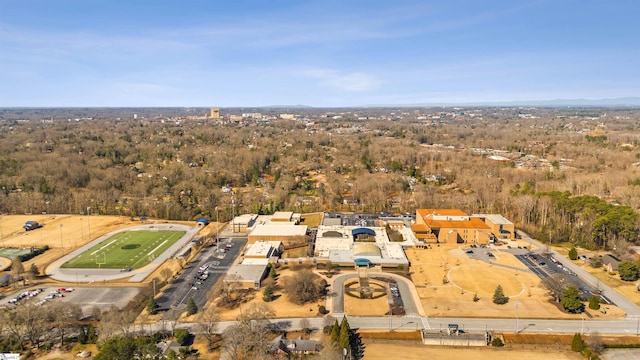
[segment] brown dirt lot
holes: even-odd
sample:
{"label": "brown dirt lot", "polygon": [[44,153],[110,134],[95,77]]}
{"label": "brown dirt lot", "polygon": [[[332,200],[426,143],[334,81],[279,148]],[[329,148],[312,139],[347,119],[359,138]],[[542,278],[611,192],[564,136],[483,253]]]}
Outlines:
{"label": "brown dirt lot", "polygon": [[[541,318],[580,319],[579,315],[564,313],[555,304],[549,302],[550,296],[538,277],[531,273],[498,266],[497,263],[524,269],[524,265],[509,253],[497,251],[491,251],[496,255],[495,264],[491,264],[470,258],[454,244],[442,244],[425,250],[417,249],[406,250],[407,255],[412,265],[411,277],[416,287],[423,306],[428,316],[435,317],[457,316],[462,317],[512,317],[516,314],[512,303],[519,302],[518,313],[521,318]],[[497,285],[501,285],[506,295],[510,297],[510,302],[505,305],[497,305],[492,302],[492,297]],[[621,310],[611,306],[607,314],[594,313],[593,317],[617,318],[623,315]],[[476,292],[480,300],[476,302],[472,300]],[[444,279],[449,282],[443,284]]]}
{"label": "brown dirt lot", "polygon": [[[427,346],[413,343],[409,344],[402,344],[386,341],[377,341],[363,340],[366,346],[364,359],[371,360],[378,360],[396,359],[400,353],[403,360],[417,360],[428,359],[451,360],[470,359],[479,360],[501,360],[524,359],[536,359],[547,358],[550,350],[546,349],[535,350],[530,349],[486,348],[464,348],[442,347]],[[583,358],[580,354],[566,350],[560,350],[554,349],[552,358],[555,360],[577,360]]]}

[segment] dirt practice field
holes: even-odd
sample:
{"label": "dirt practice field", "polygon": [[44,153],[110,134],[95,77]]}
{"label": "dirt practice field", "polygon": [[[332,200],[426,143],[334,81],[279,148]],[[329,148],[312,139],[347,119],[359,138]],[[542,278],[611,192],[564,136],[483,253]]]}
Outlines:
{"label": "dirt practice field", "polygon": [[101,242],[61,266],[65,268],[131,268],[136,269],[145,266],[156,257],[161,254],[185,234],[185,231],[158,231],[139,230],[135,231],[125,231],[117,233]]}
{"label": "dirt practice field", "polygon": [[[371,360],[380,360],[397,359],[400,353],[403,360],[417,360],[428,359],[451,360],[468,359],[481,360],[502,360],[525,359],[538,359],[549,358],[549,350],[545,349],[535,350],[496,348],[463,348],[426,346],[421,344],[411,345],[377,341],[375,342],[364,340],[366,346],[364,359]],[[565,350],[558,350],[554,349],[552,358],[555,360],[575,360],[582,359],[581,354]]]}
{"label": "dirt practice field", "polygon": [[[579,315],[566,313],[550,302],[547,290],[538,277],[531,273],[524,271],[525,267],[512,254],[494,250],[495,258],[492,264],[470,258],[455,244],[442,244],[438,247],[424,250],[406,250],[407,255],[412,265],[411,274],[412,279],[417,288],[422,304],[428,316],[435,317],[457,316],[464,317],[514,317],[514,303],[519,301],[518,312],[521,318],[541,318],[580,319]],[[507,305],[495,305],[491,299],[498,284],[502,286],[506,296],[511,297]],[[622,312],[615,307],[610,307],[608,314],[594,313],[593,317],[608,319],[623,316]],[[473,302],[474,293],[480,300]]]}

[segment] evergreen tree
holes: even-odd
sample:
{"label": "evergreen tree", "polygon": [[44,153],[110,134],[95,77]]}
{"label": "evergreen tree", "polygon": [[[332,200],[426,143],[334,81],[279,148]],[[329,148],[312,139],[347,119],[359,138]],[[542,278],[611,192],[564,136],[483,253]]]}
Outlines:
{"label": "evergreen tree", "polygon": [[340,326],[337,320],[335,320],[331,330],[330,341],[331,339],[331,345],[337,347],[340,333]]}
{"label": "evergreen tree", "polygon": [[40,274],[38,267],[34,264],[36,263],[33,263],[30,265],[29,274],[32,277],[30,278],[35,278],[39,276],[39,272]]}
{"label": "evergreen tree", "polygon": [[272,301],[274,296],[273,293],[272,287],[269,285],[268,285],[264,288],[263,293],[263,301],[268,302]]}
{"label": "evergreen tree", "polygon": [[149,314],[156,314],[159,307],[153,296],[149,296],[151,297],[147,300],[146,308]]}
{"label": "evergreen tree", "polygon": [[364,353],[365,347],[362,341],[362,339],[360,335],[357,331],[353,330],[351,330],[350,338],[351,354],[351,358],[356,360],[364,358]]}
{"label": "evergreen tree", "polygon": [[193,298],[189,298],[186,308],[187,314],[188,316],[197,313],[198,309],[198,308]]}
{"label": "evergreen tree", "polygon": [[578,256],[577,249],[574,247],[572,247],[569,251],[568,255],[571,260],[576,260]]}
{"label": "evergreen tree", "polygon": [[571,350],[575,352],[580,352],[584,350],[585,346],[584,342],[581,337],[580,333],[575,333],[575,334],[573,338],[571,346]]}
{"label": "evergreen tree", "polygon": [[77,338],[77,341],[81,344],[87,344],[87,328],[83,327],[85,326],[80,326],[79,330],[79,334]]}
{"label": "evergreen tree", "polygon": [[578,291],[576,287],[570,286],[563,294],[560,302],[566,311],[573,313],[579,313],[583,311],[583,304]]}
{"label": "evergreen tree", "polygon": [[509,301],[509,297],[505,296],[502,288],[501,285],[498,285],[495,290],[494,293],[493,298],[493,302],[496,304],[505,304]]}
{"label": "evergreen tree", "polygon": [[277,277],[277,273],[275,267],[276,266],[271,266],[270,272],[269,273],[269,277],[273,279],[275,279]]}
{"label": "evergreen tree", "polygon": [[618,266],[618,271],[621,279],[625,281],[637,281],[640,277],[640,269],[636,263],[631,261],[622,261]]}
{"label": "evergreen tree", "polygon": [[176,342],[180,344],[181,346],[185,346],[190,339],[191,335],[188,329],[177,329],[175,332],[175,338]]}
{"label": "evergreen tree", "polygon": [[600,304],[598,299],[597,297],[592,295],[589,299],[589,308],[593,310],[597,310],[600,308]]}
{"label": "evergreen tree", "polygon": [[344,317],[341,323],[338,341],[338,346],[340,350],[345,349],[349,349],[350,347],[350,328],[348,323],[346,319],[346,317]]}
{"label": "evergreen tree", "polygon": [[90,324],[87,329],[87,343],[92,344],[98,343],[97,342],[98,337],[96,329],[94,325]]}

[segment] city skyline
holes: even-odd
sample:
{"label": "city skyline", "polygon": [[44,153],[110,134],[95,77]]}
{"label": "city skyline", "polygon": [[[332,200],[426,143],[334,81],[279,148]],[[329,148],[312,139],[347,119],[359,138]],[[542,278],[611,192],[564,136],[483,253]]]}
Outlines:
{"label": "city skyline", "polygon": [[454,103],[529,101],[584,98],[589,99],[628,97],[639,95],[640,70],[635,66],[640,50],[631,46],[638,31],[634,17],[640,6],[631,1],[569,1],[452,1],[444,3],[415,1],[387,2],[352,1],[308,2],[280,1],[265,3],[255,1],[225,2],[192,1],[186,4],[161,1],[112,2],[108,1],[29,1],[18,3],[0,0],[0,106],[261,106],[302,104],[312,106],[359,106],[373,104]]}

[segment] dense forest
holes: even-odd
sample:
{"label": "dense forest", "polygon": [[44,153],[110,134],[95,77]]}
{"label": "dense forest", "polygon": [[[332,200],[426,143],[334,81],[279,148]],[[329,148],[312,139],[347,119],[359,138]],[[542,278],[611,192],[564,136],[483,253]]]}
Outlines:
{"label": "dense forest", "polygon": [[482,109],[465,110],[441,109],[393,110],[385,109],[299,110],[297,120],[283,120],[274,115],[267,121],[229,121],[192,117],[194,109],[139,109],[140,119],[126,118],[116,110],[92,116],[92,109],[67,110],[69,118],[54,117],[56,110],[39,109],[26,115],[10,108],[0,112],[0,213],[92,213],[188,220],[203,216],[215,219],[217,207],[221,221],[230,219],[232,213],[270,213],[279,209],[303,212],[336,210],[366,212],[413,212],[416,207],[459,208],[471,213],[501,213],[542,240],[569,241],[592,248],[637,242],[640,199],[640,148],[640,112],[632,110],[596,109]]}

